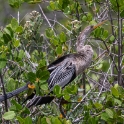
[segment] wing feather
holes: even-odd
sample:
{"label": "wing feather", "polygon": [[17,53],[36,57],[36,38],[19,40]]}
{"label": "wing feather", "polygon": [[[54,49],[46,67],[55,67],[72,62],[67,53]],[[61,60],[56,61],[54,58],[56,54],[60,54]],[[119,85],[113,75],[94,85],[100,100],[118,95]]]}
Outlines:
{"label": "wing feather", "polygon": [[[76,66],[72,65],[72,63],[68,61],[64,61],[62,65],[56,66],[56,68],[51,72],[50,77],[48,81],[49,89],[50,87],[50,92],[52,92],[55,85],[58,85],[62,87],[63,88],[69,83],[76,77],[75,67]],[[54,96],[46,95],[48,96],[37,96],[35,95],[33,99],[32,98],[31,102],[28,103],[27,107],[30,107],[34,105],[39,105],[49,103],[54,99]]]}

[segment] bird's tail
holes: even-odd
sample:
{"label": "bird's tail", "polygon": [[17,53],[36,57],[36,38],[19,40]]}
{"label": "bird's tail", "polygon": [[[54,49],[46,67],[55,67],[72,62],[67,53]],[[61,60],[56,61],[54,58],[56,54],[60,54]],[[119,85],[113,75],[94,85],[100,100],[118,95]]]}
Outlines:
{"label": "bird's tail", "polygon": [[25,106],[29,108],[34,105],[35,106],[49,103],[54,99],[54,96],[48,96],[50,95],[46,96],[36,96],[36,95],[32,98],[34,99],[30,99],[32,100]]}
{"label": "bird's tail", "polygon": [[1,102],[14,96],[15,96],[20,93],[28,89],[28,87],[29,81],[26,85],[13,91],[8,93],[5,95],[0,95],[0,102]]}

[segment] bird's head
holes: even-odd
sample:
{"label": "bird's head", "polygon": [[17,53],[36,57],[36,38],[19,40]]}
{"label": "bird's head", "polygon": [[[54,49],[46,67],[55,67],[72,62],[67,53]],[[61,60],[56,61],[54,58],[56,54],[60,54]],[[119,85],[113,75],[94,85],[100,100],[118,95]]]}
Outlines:
{"label": "bird's head", "polygon": [[105,23],[107,20],[104,21],[94,26],[92,25],[86,27],[80,34],[77,39],[77,43],[76,44],[78,50],[78,46],[79,47],[83,46],[85,42],[87,37],[91,34],[91,32],[97,28],[98,27]]}

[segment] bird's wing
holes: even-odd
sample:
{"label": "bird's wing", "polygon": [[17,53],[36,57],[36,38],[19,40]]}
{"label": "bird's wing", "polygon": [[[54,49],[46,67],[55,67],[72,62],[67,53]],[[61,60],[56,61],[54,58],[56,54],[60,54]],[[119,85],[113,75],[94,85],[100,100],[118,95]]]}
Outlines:
{"label": "bird's wing", "polygon": [[76,76],[76,74],[75,65],[74,65],[69,61],[65,61],[59,65],[51,72],[50,77],[48,80],[48,84],[50,91],[52,91],[55,85],[58,85],[62,87],[63,88],[64,87],[73,80]]}
{"label": "bird's wing", "polygon": [[[76,77],[76,71],[75,73],[76,69],[75,71],[75,65],[72,64],[72,63],[68,61],[64,61],[63,63],[57,66],[56,65],[56,69],[55,67],[53,71],[52,71],[48,80],[48,84],[50,91],[51,92],[52,92],[55,85],[58,85],[62,87],[62,88],[66,86],[68,84]],[[39,105],[49,103],[54,99],[54,96],[48,96],[50,95],[45,96],[41,97],[43,96],[37,96],[35,95],[33,99],[27,104],[27,107],[30,107],[34,105]]]}
{"label": "bird's wing", "polygon": [[62,65],[60,64],[64,62],[63,61],[67,58],[71,57],[72,55],[73,54],[69,54],[65,55],[59,58],[50,64],[48,66],[48,71],[50,71],[50,73],[54,70],[60,65]]}

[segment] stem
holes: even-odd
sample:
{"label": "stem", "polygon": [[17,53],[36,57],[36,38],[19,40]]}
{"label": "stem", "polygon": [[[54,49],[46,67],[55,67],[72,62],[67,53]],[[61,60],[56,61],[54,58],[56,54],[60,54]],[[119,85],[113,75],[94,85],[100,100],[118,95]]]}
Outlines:
{"label": "stem", "polygon": [[4,85],[3,80],[3,78],[1,73],[0,71],[0,76],[2,87],[3,92],[4,96],[5,107],[6,113],[8,110],[7,101],[6,97],[7,97]]}
{"label": "stem", "polygon": [[[114,29],[113,25],[114,25],[113,21],[111,8],[108,0],[106,0],[108,8],[108,12],[110,19],[111,27],[112,35],[114,35],[115,36],[115,40],[116,38],[115,32],[114,34]],[[115,74],[114,73],[114,64],[112,64],[112,70],[111,75]],[[115,44],[113,44],[112,52],[115,54]],[[115,42],[115,41],[114,40],[114,42]]]}
{"label": "stem", "polygon": [[83,95],[87,94],[86,93],[86,83],[85,79],[86,75],[85,77],[85,73],[84,71],[82,76],[83,88]]}
{"label": "stem", "polygon": [[121,47],[122,45],[121,32],[122,22],[121,24],[120,17],[120,13],[118,1],[116,0],[118,9],[118,13],[117,11],[118,15],[118,84],[122,86],[123,86],[122,83],[122,79],[121,81],[122,77],[121,65],[122,51]]}

